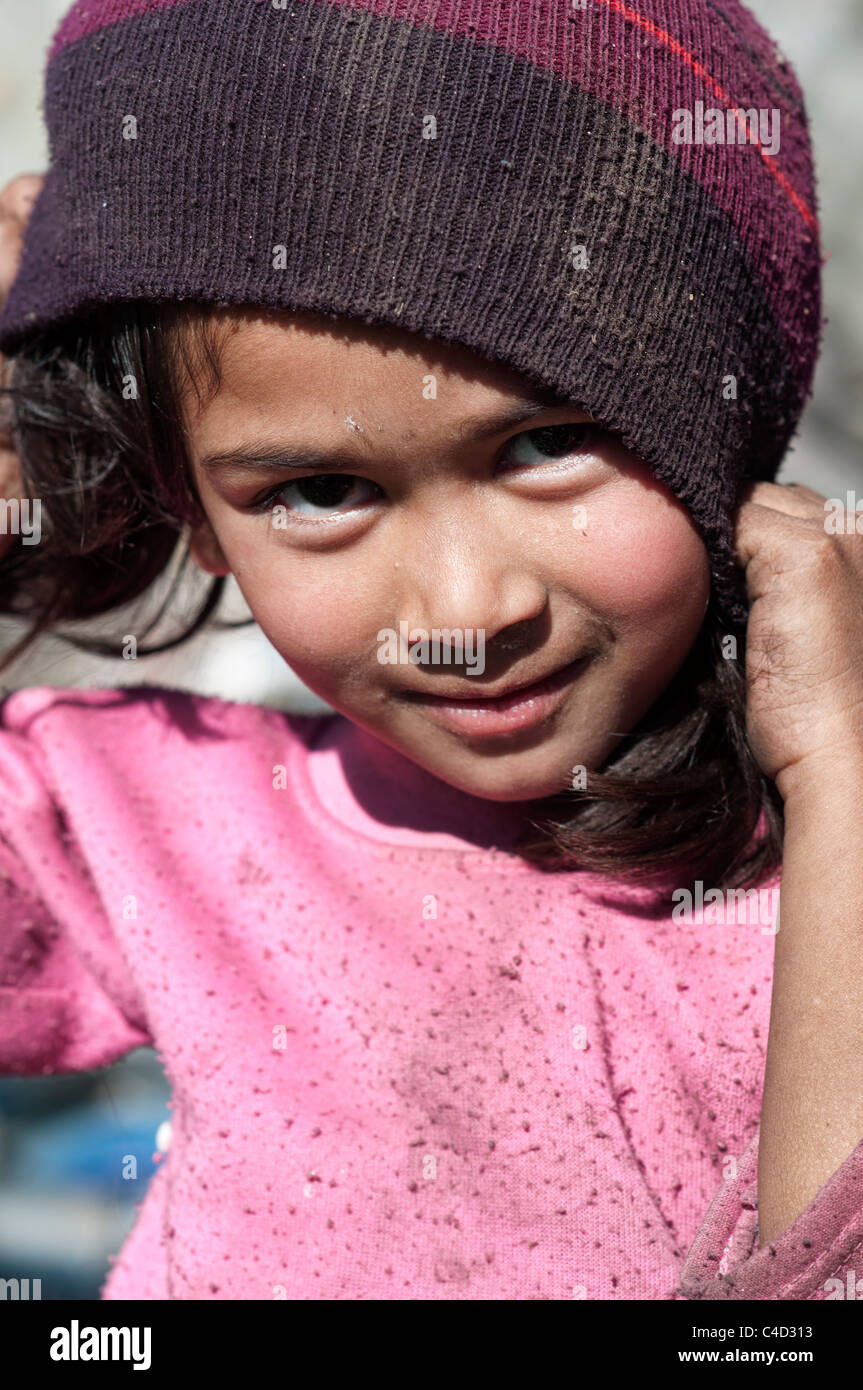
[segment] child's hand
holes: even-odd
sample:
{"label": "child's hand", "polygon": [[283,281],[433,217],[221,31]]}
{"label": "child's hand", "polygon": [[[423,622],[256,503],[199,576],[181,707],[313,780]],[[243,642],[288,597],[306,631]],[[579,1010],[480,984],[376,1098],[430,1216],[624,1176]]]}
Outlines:
{"label": "child's hand", "polygon": [[[15,177],[0,193],[0,304],[4,303],[17,272],[20,258],[23,235],[35,200],[44,181],[43,175],[25,174]],[[5,499],[20,496],[21,480],[19,464],[6,431],[7,408],[4,400],[0,409],[0,497]],[[0,555],[14,542],[14,536],[0,532]],[[0,356],[0,384],[7,385],[6,359]]]}
{"label": "child's hand", "polygon": [[863,766],[863,535],[855,534],[856,513],[825,506],[826,498],[802,484],[782,485],[761,482],[748,485],[737,519],[736,544],[738,562],[744,567],[751,605],[747,631],[747,735],[755,757],[765,775],[774,779],[783,798],[806,781],[822,776],[830,766]]}
{"label": "child's hand", "polygon": [[44,183],[44,176],[36,174],[22,174],[14,178],[0,192],[0,304],[4,301],[17,273],[20,258],[23,235],[35,201]]}

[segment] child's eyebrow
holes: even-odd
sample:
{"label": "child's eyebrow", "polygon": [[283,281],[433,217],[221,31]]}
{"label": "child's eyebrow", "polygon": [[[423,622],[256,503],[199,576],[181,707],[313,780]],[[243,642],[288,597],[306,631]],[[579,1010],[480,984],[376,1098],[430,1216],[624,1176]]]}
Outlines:
{"label": "child's eyebrow", "polygon": [[[227,451],[209,454],[199,460],[201,468],[210,474],[226,469],[255,472],[267,470],[291,469],[332,471],[356,469],[362,462],[361,457],[342,448],[328,450],[302,446],[243,443]],[[501,411],[482,417],[472,417],[464,421],[454,432],[454,442],[461,443],[485,439],[554,408],[568,407],[572,414],[583,413],[577,405],[555,392],[540,390],[534,395],[515,401]]]}

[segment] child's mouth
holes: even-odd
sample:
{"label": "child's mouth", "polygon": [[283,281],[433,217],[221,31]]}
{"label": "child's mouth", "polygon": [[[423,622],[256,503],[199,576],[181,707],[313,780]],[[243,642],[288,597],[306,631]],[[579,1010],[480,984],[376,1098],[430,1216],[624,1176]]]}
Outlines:
{"label": "child's mouth", "polygon": [[450,695],[434,695],[411,691],[401,691],[401,697],[421,706],[439,723],[455,732],[469,734],[470,738],[493,737],[535,726],[552,715],[556,711],[573,681],[584,670],[590,659],[589,655],[583,655],[551,674],[532,683],[499,695],[467,698]]}

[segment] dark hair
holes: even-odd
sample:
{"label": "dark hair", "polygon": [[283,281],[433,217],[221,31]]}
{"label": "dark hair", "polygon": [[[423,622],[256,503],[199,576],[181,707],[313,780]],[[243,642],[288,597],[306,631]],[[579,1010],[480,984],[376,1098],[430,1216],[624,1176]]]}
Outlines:
{"label": "dark hair", "polygon": [[[215,318],[224,305],[133,302],[100,307],[81,320],[32,337],[11,361],[0,399],[9,398],[8,432],[21,464],[24,496],[41,499],[43,544],[33,550],[19,542],[0,560],[0,611],[27,620],[25,635],[0,660],[1,671],[48,631],[86,651],[120,657],[121,640],[60,632],[57,624],[102,616],[144,595],[179,555],[175,576],[157,611],[139,627],[146,639],[166,613],[184,580],[199,573],[188,551],[188,530],[205,520],[191,467],[179,391],[190,384],[202,405],[220,384],[220,351],[233,317]],[[563,791],[541,803],[518,853],[548,870],[579,869],[637,881],[670,880],[683,865],[713,887],[748,887],[764,880],[781,862],[782,802],[773,782],[760,773],[745,734],[745,635],[720,622],[711,598],[701,631],[678,674],[641,722],[619,743],[600,771],[589,771],[585,790]],[[224,578],[211,578],[197,610],[175,636],[137,648],[139,656],[164,651],[187,640],[211,618],[223,592]],[[737,643],[736,659],[726,659],[721,640],[731,635]]]}

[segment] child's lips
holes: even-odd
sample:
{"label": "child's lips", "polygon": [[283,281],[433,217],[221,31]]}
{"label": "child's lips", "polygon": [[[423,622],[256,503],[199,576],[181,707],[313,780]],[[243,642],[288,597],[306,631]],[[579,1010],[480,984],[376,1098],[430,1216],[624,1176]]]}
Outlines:
{"label": "child's lips", "polygon": [[459,733],[469,733],[471,737],[494,736],[532,726],[549,717],[559,706],[572,683],[588,664],[590,657],[585,654],[546,676],[519,688],[507,687],[501,694],[464,697],[457,695],[440,695],[414,691],[402,691],[400,697],[419,705],[438,722]]}

